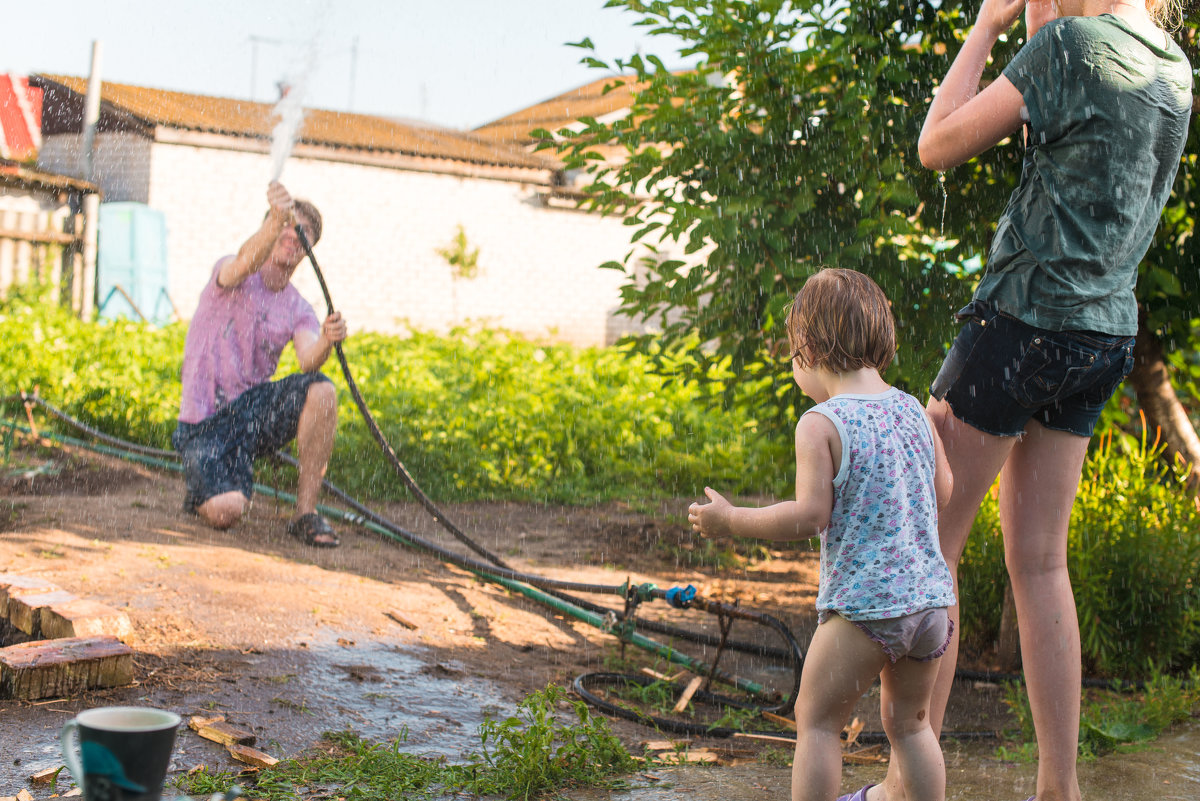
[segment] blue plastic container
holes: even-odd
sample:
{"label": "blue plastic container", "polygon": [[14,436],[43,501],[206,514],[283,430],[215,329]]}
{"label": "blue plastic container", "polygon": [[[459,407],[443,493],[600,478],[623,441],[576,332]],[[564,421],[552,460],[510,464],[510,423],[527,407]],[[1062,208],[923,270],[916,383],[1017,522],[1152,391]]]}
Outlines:
{"label": "blue plastic container", "polygon": [[99,316],[103,319],[125,318],[163,324],[173,320],[173,307],[169,296],[166,245],[166,224],[164,214],[141,203],[129,202],[114,202],[100,204],[97,267],[97,297]]}

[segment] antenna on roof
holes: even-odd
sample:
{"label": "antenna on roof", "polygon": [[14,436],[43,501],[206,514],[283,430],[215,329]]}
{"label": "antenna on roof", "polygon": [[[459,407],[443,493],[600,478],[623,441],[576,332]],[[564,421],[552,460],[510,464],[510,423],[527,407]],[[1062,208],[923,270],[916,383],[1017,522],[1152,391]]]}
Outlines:
{"label": "antenna on roof", "polygon": [[265,44],[278,45],[283,44],[283,40],[253,35],[248,37],[251,44],[251,61],[250,92],[249,96],[251,101],[255,100],[258,53],[258,44]]}

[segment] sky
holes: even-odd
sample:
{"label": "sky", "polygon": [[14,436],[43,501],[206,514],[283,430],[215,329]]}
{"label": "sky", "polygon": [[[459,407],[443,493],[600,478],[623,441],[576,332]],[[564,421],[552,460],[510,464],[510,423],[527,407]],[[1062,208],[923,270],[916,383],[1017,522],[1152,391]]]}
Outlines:
{"label": "sky", "polygon": [[621,9],[604,9],[604,0],[205,0],[59,0],[47,5],[27,0],[3,3],[5,35],[0,51],[0,72],[27,74],[35,72],[88,76],[93,40],[101,41],[101,76],[106,81],[272,103],[279,99],[275,83],[286,78],[305,87],[304,106],[418,120],[467,130],[605,76],[604,72],[578,64],[585,51],[565,45],[589,37],[604,61],[640,52],[659,55],[670,68],[683,65],[676,40],[650,36],[634,25],[639,17]]}

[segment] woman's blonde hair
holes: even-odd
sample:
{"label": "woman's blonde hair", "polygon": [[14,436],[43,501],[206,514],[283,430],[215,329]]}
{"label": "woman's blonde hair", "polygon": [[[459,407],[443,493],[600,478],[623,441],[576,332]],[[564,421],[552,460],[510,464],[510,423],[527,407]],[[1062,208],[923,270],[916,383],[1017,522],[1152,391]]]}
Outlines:
{"label": "woman's blonde hair", "polygon": [[806,368],[824,368],[836,373],[844,373],[868,367],[883,371],[892,361],[896,352],[894,323],[889,302],[880,287],[865,274],[849,269],[827,268],[809,277],[795,297],[787,317],[787,330],[793,358]]}
{"label": "woman's blonde hair", "polygon": [[1183,12],[1184,0],[1146,0],[1146,11],[1155,24],[1168,31],[1175,31],[1182,27],[1183,21]]}

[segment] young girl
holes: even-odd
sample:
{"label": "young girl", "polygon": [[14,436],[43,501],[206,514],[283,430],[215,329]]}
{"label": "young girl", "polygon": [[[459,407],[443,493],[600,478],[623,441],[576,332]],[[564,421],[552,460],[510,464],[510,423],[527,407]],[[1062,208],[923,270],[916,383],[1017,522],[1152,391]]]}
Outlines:
{"label": "young girl", "polygon": [[[1158,25],[1180,13],[1175,0],[984,0],[980,15],[932,100],[918,147],[923,164],[936,170],[956,166],[1011,136],[1026,149],[1021,179],[1000,219],[974,300],[958,314],[965,323],[931,389],[930,412],[938,418],[957,487],[939,522],[943,553],[955,572],[980,503],[999,473],[1001,521],[1039,756],[1036,801],[1080,801],[1076,769],[1081,675],[1079,631],[1067,564],[1068,522],[1089,440],[1104,405],[1131,368],[1139,317],[1133,287],[1179,166],[1192,108],[1192,71],[1183,52]],[[995,42],[1025,10],[1026,43],[997,78],[980,91],[980,77]],[[957,656],[956,638],[942,661],[932,709],[934,731],[940,732]],[[894,766],[871,800],[905,801],[901,766]]]}
{"label": "young girl", "polygon": [[[809,278],[795,298],[787,320],[793,376],[801,391],[819,403],[802,416],[796,428],[796,499],[765,508],[736,507],[707,487],[708,504],[692,504],[688,516],[694,530],[706,536],[737,536],[789,541],[821,536],[821,565],[817,606],[819,623],[806,656],[796,709],[797,741],[792,780],[792,801],[830,801],[838,793],[841,764],[840,733],[859,699],[878,675],[882,682],[881,713],[895,763],[899,764],[910,800],[943,801],[945,788],[945,763],[927,714],[939,657],[947,646],[953,626],[946,609],[955,603],[951,578],[937,541],[937,509],[951,494],[952,478],[935,428],[918,400],[888,385],[879,374],[896,355],[894,324],[886,296],[868,276],[850,270],[826,269]],[[869,787],[838,800],[864,801]]]}

